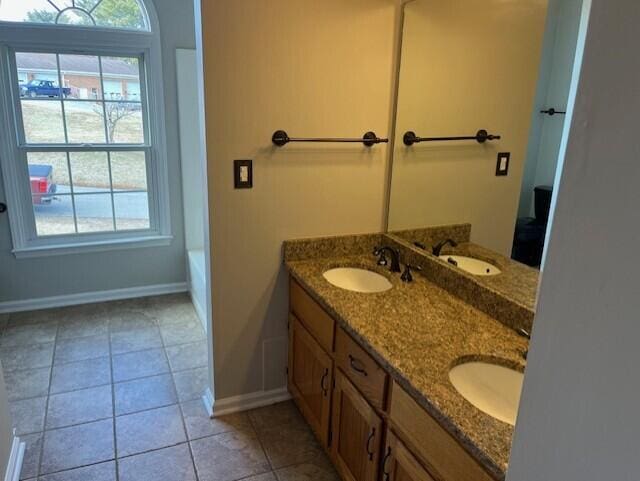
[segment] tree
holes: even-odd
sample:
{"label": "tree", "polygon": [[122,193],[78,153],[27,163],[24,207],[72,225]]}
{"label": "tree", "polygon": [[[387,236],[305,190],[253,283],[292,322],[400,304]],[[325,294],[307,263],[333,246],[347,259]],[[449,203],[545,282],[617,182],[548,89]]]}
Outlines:
{"label": "tree", "polygon": [[[92,20],[83,12],[91,12],[91,16],[98,26],[110,27],[131,28],[137,29],[145,27],[142,11],[137,0],[99,0],[96,6],[96,0],[75,0],[77,12],[71,19],[71,14],[67,13],[60,23],[73,23],[83,25],[92,25]],[[58,15],[58,11],[42,10],[34,10],[27,13],[27,21],[39,23],[55,23]]]}
{"label": "tree", "polygon": [[[126,102],[105,102],[104,112],[107,129],[109,143],[115,143],[115,139],[116,129],[120,121],[137,113],[139,109],[139,104]],[[103,116],[102,106],[94,106],[94,112],[101,117]]]}

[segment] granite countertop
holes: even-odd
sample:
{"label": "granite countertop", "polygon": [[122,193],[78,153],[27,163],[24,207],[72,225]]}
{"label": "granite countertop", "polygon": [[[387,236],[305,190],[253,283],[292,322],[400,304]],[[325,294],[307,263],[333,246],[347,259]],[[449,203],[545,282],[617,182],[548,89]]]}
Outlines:
{"label": "granite countertop", "polygon": [[[464,255],[486,261],[501,269],[501,274],[494,276],[474,276],[456,268],[459,275],[478,284],[530,312],[532,321],[535,309],[537,292],[540,272],[536,269],[511,259],[480,245],[471,242],[471,224],[454,224],[452,225],[432,226],[408,230],[389,232],[387,237],[435,261],[436,257],[431,255],[431,249],[433,245],[442,240],[449,238],[458,241],[458,246],[454,248],[447,245],[442,249],[441,254]],[[416,241],[420,242],[426,247],[426,251],[415,246]],[[436,261],[441,262],[446,263],[440,259]]]}
{"label": "granite countertop", "polygon": [[[448,372],[454,365],[471,360],[488,360],[521,370],[525,369],[522,353],[527,347],[527,341],[506,326],[419,275],[414,275],[414,282],[408,284],[401,282],[399,274],[394,274],[376,264],[373,256],[360,254],[338,257],[286,260],[286,265],[293,277],[383,366],[387,368],[396,381],[404,388],[496,479],[504,479],[510,453],[513,427],[495,419],[477,409],[462,397],[449,381]],[[362,267],[384,274],[393,285],[392,289],[382,293],[366,294],[343,290],[328,283],[321,274],[325,271],[338,266]]]}

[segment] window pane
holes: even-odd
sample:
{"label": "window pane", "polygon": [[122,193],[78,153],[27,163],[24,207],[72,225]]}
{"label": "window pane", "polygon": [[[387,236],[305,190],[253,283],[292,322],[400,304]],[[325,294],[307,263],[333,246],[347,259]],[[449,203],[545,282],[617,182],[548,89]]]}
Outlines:
{"label": "window pane", "polygon": [[110,181],[108,161],[106,152],[83,152],[81,153],[70,153],[71,178],[73,182],[74,192],[79,193],[110,192]]}
{"label": "window pane", "polygon": [[106,100],[116,100],[141,101],[141,94],[139,72],[140,74],[139,61],[136,57],[102,57],[102,65],[105,93]]}
{"label": "window pane", "polygon": [[50,3],[45,0],[3,0],[0,4],[0,19],[7,21],[20,22],[49,23],[51,24],[55,22],[58,11]]}
{"label": "window pane", "polygon": [[34,196],[34,201],[33,206],[36,224],[36,231],[38,236],[44,236],[68,234],[75,234],[75,227],[73,213],[73,208],[70,195],[66,194],[57,194],[55,198],[49,202],[39,202]]}
{"label": "window pane", "polygon": [[100,232],[113,231],[113,216],[111,196],[108,192],[101,194],[87,194],[81,195],[75,194],[74,198],[76,210],[78,228],[78,232],[84,233],[89,232]]}
{"label": "window pane", "polygon": [[26,98],[41,98],[45,99],[50,98],[60,98],[60,90],[56,54],[49,54],[25,52],[16,52],[16,63],[21,97]]}
{"label": "window pane", "polygon": [[[125,28],[140,30],[149,30],[146,14],[137,0],[77,0],[73,2],[69,0],[18,0],[1,0],[0,5],[0,20],[16,22],[27,22],[53,24],[92,25],[103,27]],[[58,11],[74,6],[73,10],[66,10],[58,16]]]}
{"label": "window pane", "polygon": [[29,152],[27,156],[30,180],[31,190],[33,196],[34,204],[55,202],[54,194],[61,192],[69,192],[69,177],[66,153],[62,152],[49,153]]}
{"label": "window pane", "polygon": [[128,102],[105,102],[106,117],[109,139],[109,143],[119,143],[144,144],[144,135],[141,104]]}
{"label": "window pane", "polygon": [[101,102],[65,101],[65,112],[68,140],[69,143],[105,143],[105,132],[103,106]]}
{"label": "window pane", "polygon": [[34,213],[36,222],[36,229],[37,235],[42,236],[69,234],[75,233],[75,227],[73,215],[73,207],[71,202],[67,161],[67,156],[65,152],[47,153],[31,152],[27,155]]}
{"label": "window pane", "polygon": [[33,208],[36,221],[36,232],[40,236],[67,234],[75,233],[75,227],[73,219],[73,210],[70,197],[64,194],[69,192],[69,180],[66,153],[37,153],[31,152],[27,154]]}
{"label": "window pane", "polygon": [[147,190],[146,156],[144,152],[111,152],[111,165],[113,185],[114,190]]}
{"label": "window pane", "polygon": [[60,14],[57,20],[57,23],[63,25],[72,25],[89,26],[93,26],[94,24],[92,17],[84,11],[76,8],[72,8],[67,10]]}
{"label": "window pane", "polygon": [[67,98],[82,99],[102,99],[102,89],[100,77],[100,70],[98,56],[76,55],[65,55],[59,57],[63,85],[69,89],[66,93]]}
{"label": "window pane", "polygon": [[150,228],[148,198],[146,191],[140,193],[114,193],[114,202],[116,218],[116,226],[117,230],[137,230]]}
{"label": "window pane", "polygon": [[65,143],[64,129],[62,117],[62,110],[61,103],[57,101],[23,100],[21,104],[25,137],[26,143]]}
{"label": "window pane", "polygon": [[98,26],[148,30],[146,18],[140,6],[136,0],[102,0],[93,13],[93,16]]}

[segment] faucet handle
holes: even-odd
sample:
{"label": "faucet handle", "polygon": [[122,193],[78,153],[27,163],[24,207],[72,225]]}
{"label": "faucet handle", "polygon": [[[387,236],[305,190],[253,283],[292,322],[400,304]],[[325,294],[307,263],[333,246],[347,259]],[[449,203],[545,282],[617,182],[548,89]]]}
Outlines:
{"label": "faucet handle", "polygon": [[375,256],[379,256],[379,258],[377,262],[378,265],[383,266],[387,266],[388,262],[386,258],[384,249],[380,247],[375,247],[373,251],[373,255]]}
{"label": "faucet handle", "polygon": [[413,278],[411,270],[412,269],[416,271],[422,271],[422,268],[419,266],[415,266],[407,264],[406,263],[405,268],[405,269],[401,276],[401,280],[404,282],[408,283],[413,281]]}

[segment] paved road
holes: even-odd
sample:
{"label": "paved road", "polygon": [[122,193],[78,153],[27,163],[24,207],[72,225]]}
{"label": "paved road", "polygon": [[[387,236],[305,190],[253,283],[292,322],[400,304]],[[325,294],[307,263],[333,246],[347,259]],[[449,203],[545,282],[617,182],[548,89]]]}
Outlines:
{"label": "paved road", "polygon": [[[74,191],[89,194],[75,196],[77,217],[88,218],[112,218],[111,196],[100,189],[76,187]],[[114,199],[117,217],[123,219],[148,219],[148,198],[146,193],[142,192],[117,194],[121,191],[115,191]],[[37,215],[68,217],[73,215],[71,195],[62,195],[71,192],[68,186],[58,185],[57,197],[49,204],[34,205],[34,209]]]}

